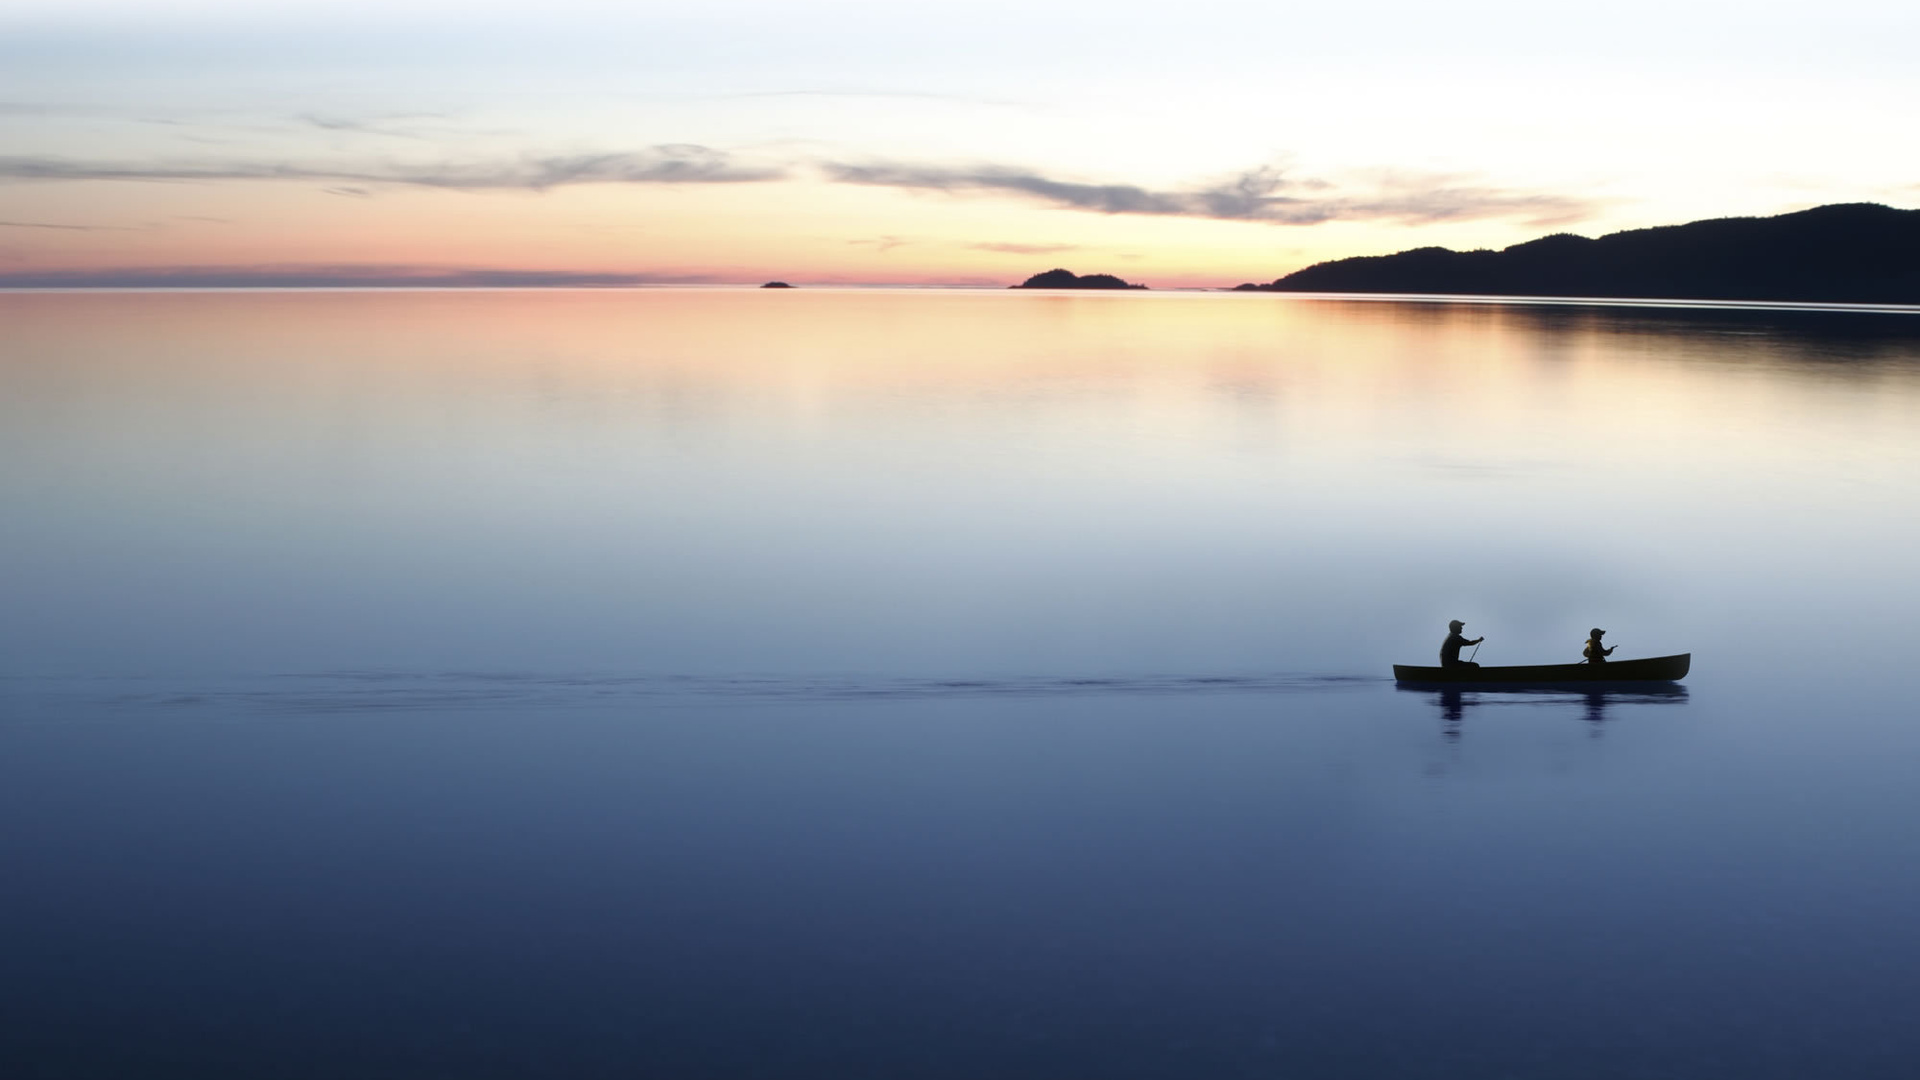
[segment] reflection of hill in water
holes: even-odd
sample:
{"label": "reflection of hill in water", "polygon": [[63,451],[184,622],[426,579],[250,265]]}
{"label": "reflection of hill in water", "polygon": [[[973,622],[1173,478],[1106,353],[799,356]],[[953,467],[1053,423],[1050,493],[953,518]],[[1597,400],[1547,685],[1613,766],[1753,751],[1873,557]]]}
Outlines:
{"label": "reflection of hill in water", "polygon": [[1660,306],[1653,304],[1582,304],[1550,300],[1535,302],[1520,300],[1438,302],[1329,299],[1320,303],[1361,308],[1391,304],[1395,322],[1438,331],[1473,324],[1498,323],[1505,333],[1521,332],[1536,335],[1542,348],[1567,347],[1596,335],[1626,339],[1645,338],[1644,350],[1668,358],[1705,358],[1762,361],[1780,366],[1818,367],[1833,364],[1886,363],[1920,364],[1920,310],[1873,310],[1724,306]]}
{"label": "reflection of hill in water", "polygon": [[1792,309],[1620,307],[1579,308],[1555,305],[1513,305],[1516,317],[1541,331],[1559,333],[1584,330],[1678,338],[1718,338],[1736,346],[1742,343],[1780,351],[1779,359],[1806,362],[1876,360],[1920,360],[1920,311],[1901,313]]}

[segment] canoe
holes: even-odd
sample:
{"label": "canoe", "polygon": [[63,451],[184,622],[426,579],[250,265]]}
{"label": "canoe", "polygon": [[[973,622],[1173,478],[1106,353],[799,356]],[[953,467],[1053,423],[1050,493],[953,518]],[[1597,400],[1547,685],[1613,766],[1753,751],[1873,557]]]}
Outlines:
{"label": "canoe", "polygon": [[1396,682],[1408,684],[1514,686],[1547,684],[1646,683],[1665,683],[1678,681],[1689,673],[1691,653],[1660,657],[1611,661],[1599,664],[1586,663],[1522,666],[1443,667],[1431,666],[1393,665]]}

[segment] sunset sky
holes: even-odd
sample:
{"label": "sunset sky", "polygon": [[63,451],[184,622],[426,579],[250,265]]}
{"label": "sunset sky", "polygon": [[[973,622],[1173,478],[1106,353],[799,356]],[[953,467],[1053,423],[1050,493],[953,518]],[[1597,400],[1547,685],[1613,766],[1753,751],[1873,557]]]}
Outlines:
{"label": "sunset sky", "polygon": [[1908,132],[1920,88],[1920,8],[1910,3],[1319,4],[714,2],[700,4],[484,3],[172,4],[15,0],[0,11],[0,284],[471,282],[791,282],[1006,284],[1051,266],[1115,273],[1160,287],[1265,281],[1318,260],[1423,246],[1498,247],[1556,230],[1588,233],[1857,200],[1920,205],[1920,146]]}

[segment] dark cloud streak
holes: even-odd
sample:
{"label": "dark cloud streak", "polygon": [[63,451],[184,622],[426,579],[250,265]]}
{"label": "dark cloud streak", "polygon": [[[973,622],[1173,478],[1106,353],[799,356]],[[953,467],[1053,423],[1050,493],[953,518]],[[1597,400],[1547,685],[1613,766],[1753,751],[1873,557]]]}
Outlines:
{"label": "dark cloud streak", "polygon": [[1340,186],[1320,179],[1296,180],[1271,167],[1256,168],[1223,182],[1186,191],[1161,191],[1127,184],[1093,184],[1058,180],[1033,171],[1001,166],[958,168],[913,165],[828,163],[822,167],[830,178],[841,183],[946,192],[979,191],[1021,194],[1067,208],[1109,214],[1133,214],[1303,225],[1339,220],[1398,221],[1409,225],[1521,215],[1536,224],[1556,224],[1584,217],[1592,208],[1585,201],[1565,196],[1519,192],[1462,183],[1458,177],[1389,174],[1362,185],[1362,194],[1342,195]]}
{"label": "dark cloud streak", "polygon": [[[1558,225],[1588,217],[1595,206],[1574,196],[1493,188],[1459,175],[1381,172],[1350,175],[1341,182],[1317,178],[1296,178],[1273,166],[1256,168],[1218,182],[1182,190],[1162,190],[1126,183],[1093,183],[1062,179],[1034,170],[994,164],[963,167],[885,162],[824,162],[815,166],[829,182],[900,190],[1011,195],[1069,209],[1112,215],[1163,216],[1287,225],[1310,225],[1333,221],[1381,221],[1413,225],[1516,217],[1535,225]],[[237,160],[107,163],[34,156],[0,156],[0,182],[61,181],[173,182],[266,181],[311,182],[334,194],[356,196],[392,186],[467,191],[543,191],[581,184],[719,184],[775,181],[795,176],[793,165],[740,162],[727,152],[693,144],[663,144],[626,152],[537,156],[489,162],[367,163],[325,164]],[[366,131],[364,121],[305,117],[306,122],[331,130]]]}
{"label": "dark cloud streak", "polygon": [[1189,210],[1179,197],[1156,193],[1131,185],[1098,185],[1058,181],[1030,172],[993,166],[964,170],[932,166],[827,164],[823,167],[829,177],[839,183],[941,191],[978,190],[1013,192],[1033,196],[1065,206],[1107,213],[1180,214]]}
{"label": "dark cloud streak", "polygon": [[424,141],[427,136],[410,132],[391,130],[371,122],[341,117],[333,117],[314,114],[301,114],[295,118],[300,123],[325,131],[341,133],[361,134],[420,141]]}
{"label": "dark cloud streak", "polygon": [[51,157],[0,156],[0,180],[31,181],[209,182],[218,181],[308,181],[333,185],[398,185],[460,190],[542,190],[588,183],[663,184],[745,183],[781,179],[786,169],[740,165],[724,152],[685,143],[653,146],[643,151],[522,158],[504,163],[363,166],[359,167],[239,162],[123,164],[83,162]]}

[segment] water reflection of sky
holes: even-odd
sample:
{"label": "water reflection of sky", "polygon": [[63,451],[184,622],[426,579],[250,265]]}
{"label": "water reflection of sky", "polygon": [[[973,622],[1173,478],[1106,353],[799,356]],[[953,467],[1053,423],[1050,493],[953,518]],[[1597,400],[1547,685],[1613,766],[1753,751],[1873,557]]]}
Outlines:
{"label": "water reflection of sky", "polygon": [[[1920,957],[1906,928],[1920,885],[1912,764],[1920,755],[1902,675],[1914,600],[1917,336],[1902,317],[1317,302],[1268,297],[676,291],[590,293],[0,296],[0,537],[6,606],[0,625],[1,1070],[10,1075],[886,1075],[1899,1076],[1913,1057]],[[1499,662],[1571,660],[1594,624],[1629,655],[1693,651],[1694,674],[1675,692],[1494,694],[1396,690],[1388,664],[1429,661],[1456,616]]]}
{"label": "water reflection of sky", "polygon": [[1904,317],[1813,314],[1366,304],[1219,296],[671,292],[9,296],[0,492],[9,504],[13,611],[0,650],[14,672],[309,670],[345,667],[913,672],[1378,670],[1387,656],[1423,657],[1448,616],[1494,634],[1488,654],[1514,663],[1552,660],[1600,623],[1641,654],[1706,649],[1784,617],[1801,623],[1797,646],[1848,664],[1883,638],[1836,626],[1891,628],[1906,617],[1898,580],[1916,524],[1907,486],[1916,464],[1914,353]]}

